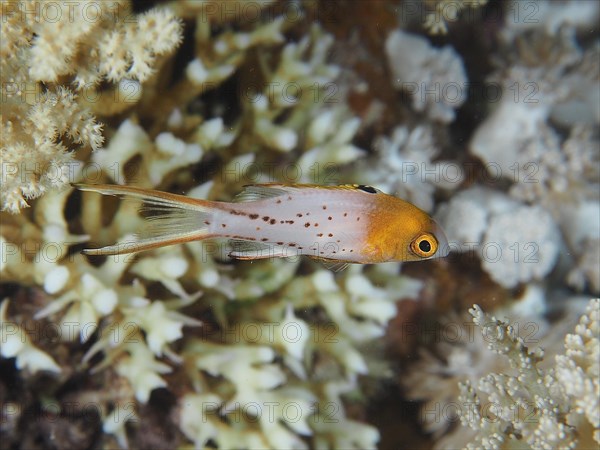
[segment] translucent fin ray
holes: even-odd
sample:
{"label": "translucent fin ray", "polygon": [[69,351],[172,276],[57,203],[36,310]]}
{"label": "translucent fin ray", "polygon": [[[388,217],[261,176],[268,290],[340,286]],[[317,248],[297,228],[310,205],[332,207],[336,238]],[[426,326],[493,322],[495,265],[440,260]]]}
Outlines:
{"label": "translucent fin ray", "polygon": [[249,202],[271,198],[277,197],[289,193],[284,188],[267,185],[245,185],[243,191],[238,194],[234,199],[234,202],[238,203],[245,202]]}
{"label": "translucent fin ray", "polygon": [[143,202],[142,211],[149,214],[144,220],[144,227],[129,241],[97,249],[86,249],[82,252],[89,255],[114,255],[132,253],[191,241],[204,239],[210,237],[209,228],[213,207],[209,201],[194,199],[179,195],[126,186],[92,185],[76,185],[77,189],[108,195],[116,195],[131,199],[137,199]]}
{"label": "translucent fin ray", "polygon": [[229,242],[233,250],[230,252],[229,257],[242,260],[248,260],[263,259],[290,256],[286,252],[285,247],[273,244],[235,239],[231,239]]}
{"label": "translucent fin ray", "polygon": [[349,262],[315,256],[309,256],[309,257],[315,261],[320,262],[326,268],[334,272],[339,272],[345,270],[351,263]]}

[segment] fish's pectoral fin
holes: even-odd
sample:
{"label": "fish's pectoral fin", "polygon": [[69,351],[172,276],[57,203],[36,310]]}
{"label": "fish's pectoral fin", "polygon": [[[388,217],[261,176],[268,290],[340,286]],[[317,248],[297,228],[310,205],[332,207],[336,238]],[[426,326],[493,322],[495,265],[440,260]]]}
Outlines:
{"label": "fish's pectoral fin", "polygon": [[233,200],[235,203],[245,202],[249,202],[271,198],[277,197],[289,193],[282,185],[272,184],[274,185],[264,184],[258,184],[256,185],[248,185],[244,186],[244,190],[237,195]]}
{"label": "fish's pectoral fin", "polygon": [[270,243],[257,242],[253,241],[237,239],[231,239],[229,242],[232,247],[232,251],[228,254],[231,258],[243,260],[247,260],[275,258],[290,256],[295,256],[288,254],[286,247]]}
{"label": "fish's pectoral fin", "polygon": [[308,256],[313,260],[321,263],[326,268],[334,272],[339,272],[345,270],[350,264],[349,262],[315,256]]}
{"label": "fish's pectoral fin", "polygon": [[82,252],[89,255],[114,255],[132,253],[191,241],[204,239],[210,237],[209,226],[212,214],[210,202],[158,191],[127,186],[97,185],[76,185],[77,189],[108,195],[117,195],[127,199],[136,199],[144,202],[141,211],[147,214],[144,218],[144,225],[131,240],[113,245],[96,249],[86,249]]}

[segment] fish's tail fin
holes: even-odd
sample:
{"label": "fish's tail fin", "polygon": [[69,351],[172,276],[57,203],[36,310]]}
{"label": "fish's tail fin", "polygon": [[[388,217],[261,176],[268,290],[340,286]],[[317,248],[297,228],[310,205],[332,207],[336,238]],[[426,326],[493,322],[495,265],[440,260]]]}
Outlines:
{"label": "fish's tail fin", "polygon": [[130,241],[95,249],[86,249],[82,252],[89,255],[118,255],[138,252],[191,241],[204,239],[210,237],[209,227],[214,207],[210,201],[190,198],[185,196],[129,186],[76,184],[75,187],[83,191],[96,192],[105,195],[113,195],[122,197],[126,199],[136,199],[143,202],[142,211],[149,214],[145,219],[145,224],[138,234]]}

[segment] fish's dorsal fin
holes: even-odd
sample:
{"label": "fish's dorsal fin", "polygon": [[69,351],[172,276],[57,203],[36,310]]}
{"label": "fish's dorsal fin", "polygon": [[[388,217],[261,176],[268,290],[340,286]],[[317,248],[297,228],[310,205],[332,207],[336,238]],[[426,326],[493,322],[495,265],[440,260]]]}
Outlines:
{"label": "fish's dorsal fin", "polygon": [[233,200],[235,203],[245,202],[249,202],[271,198],[277,197],[288,193],[289,192],[280,185],[259,184],[257,185],[248,185],[244,186],[244,190],[237,195]]}
{"label": "fish's dorsal fin", "polygon": [[229,255],[231,258],[245,260],[264,259],[274,257],[279,257],[286,256],[285,247],[269,243],[258,242],[238,239],[231,239],[229,242],[232,247],[232,250]]}

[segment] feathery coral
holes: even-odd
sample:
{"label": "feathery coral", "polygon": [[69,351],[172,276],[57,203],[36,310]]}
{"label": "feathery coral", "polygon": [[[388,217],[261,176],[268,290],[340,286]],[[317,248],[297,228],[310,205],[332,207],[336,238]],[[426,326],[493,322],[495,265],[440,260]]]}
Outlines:
{"label": "feathery coral", "polygon": [[[48,190],[59,188],[74,181],[73,168],[75,164],[73,150],[78,146],[98,149],[103,142],[102,129],[91,112],[95,105],[106,103],[105,99],[111,90],[100,89],[100,82],[114,83],[118,87],[126,80],[147,81],[159,59],[171,52],[181,40],[181,25],[169,11],[156,9],[135,17],[126,1],[104,2],[85,1],[71,3],[31,1],[2,2],[1,53],[0,72],[2,76],[0,87],[2,99],[0,156],[2,160],[0,201],[1,209],[15,213],[28,205],[27,200],[38,197]],[[129,96],[112,103],[130,105],[133,97]]]}
{"label": "feathery coral", "polygon": [[511,441],[522,441],[534,448],[574,448],[578,441],[586,439],[585,435],[578,437],[574,430],[581,422],[587,420],[593,428],[593,439],[600,444],[599,420],[600,410],[598,399],[600,391],[598,360],[600,353],[600,299],[591,300],[585,313],[576,327],[575,334],[569,334],[565,339],[566,354],[556,356],[556,366],[546,371],[539,368],[544,352],[531,352],[516,334],[512,326],[493,317],[489,318],[476,305],[470,310],[474,322],[481,330],[492,351],[508,358],[512,367],[517,371],[516,375],[492,373],[480,379],[477,386],[468,381],[460,384],[461,422],[476,431],[476,436],[467,448],[499,448]]}

